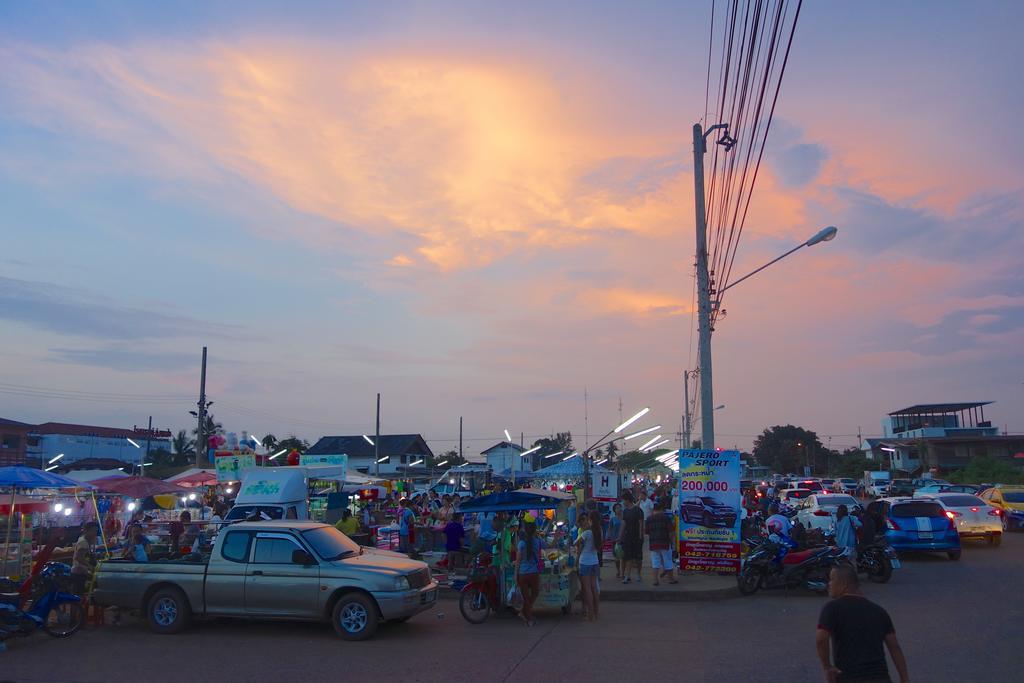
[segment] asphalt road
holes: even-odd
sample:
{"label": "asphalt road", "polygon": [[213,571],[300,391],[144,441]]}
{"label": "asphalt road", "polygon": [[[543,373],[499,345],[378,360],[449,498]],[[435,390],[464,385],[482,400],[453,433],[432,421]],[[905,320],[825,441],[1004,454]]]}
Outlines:
{"label": "asphalt road", "polygon": [[[544,615],[535,628],[525,628],[516,618],[493,618],[479,627],[466,624],[453,601],[441,601],[437,610],[425,613],[403,625],[382,627],[373,641],[352,644],[338,640],[328,625],[224,621],[201,623],[179,636],[155,636],[139,621],[129,618],[121,625],[90,629],[60,642],[43,635],[9,642],[9,651],[0,654],[0,681],[182,681],[372,680],[382,676],[398,681],[523,681],[529,683],[581,681],[822,681],[814,650],[814,629],[823,598],[808,594],[772,592],[711,602],[685,603],[606,603],[597,624],[555,614]],[[865,585],[865,594],[890,610],[916,681],[1021,680],[1024,663],[1024,604],[1020,590],[1024,565],[1024,533],[1006,537],[1000,549],[969,542],[959,563],[940,556],[903,556],[904,565],[887,585]]]}

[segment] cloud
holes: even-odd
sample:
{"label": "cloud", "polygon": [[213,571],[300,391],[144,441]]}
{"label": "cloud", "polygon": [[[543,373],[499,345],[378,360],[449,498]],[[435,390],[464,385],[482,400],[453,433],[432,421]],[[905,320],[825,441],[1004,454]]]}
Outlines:
{"label": "cloud", "polygon": [[128,372],[162,372],[192,369],[196,367],[197,359],[195,353],[155,352],[123,348],[89,349],[51,348],[49,353],[56,361],[78,365],[90,366]]}
{"label": "cloud", "polygon": [[817,177],[828,155],[824,148],[818,144],[805,144],[794,145],[783,150],[776,155],[774,161],[780,179],[783,185],[791,187],[798,187],[808,184]]}
{"label": "cloud", "polygon": [[49,283],[16,279],[0,276],[0,319],[26,324],[35,328],[63,334],[102,339],[150,339],[166,337],[193,337],[200,334],[218,337],[241,336],[241,330],[234,326],[206,322],[183,316],[177,316],[109,301],[89,293]]}

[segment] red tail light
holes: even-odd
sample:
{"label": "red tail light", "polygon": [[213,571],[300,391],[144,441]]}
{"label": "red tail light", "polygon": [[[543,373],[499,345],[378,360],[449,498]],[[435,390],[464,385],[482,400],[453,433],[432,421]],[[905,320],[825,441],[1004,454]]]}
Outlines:
{"label": "red tail light", "polygon": [[995,516],[997,517],[1002,516],[1003,512],[1002,510],[997,508],[994,508],[987,513],[991,516]]}
{"label": "red tail light", "polygon": [[952,520],[956,517],[962,516],[961,513],[954,511],[946,511],[945,513],[947,517],[951,520]]}
{"label": "red tail light", "polygon": [[977,507],[972,507],[969,509],[973,512],[978,512],[979,510],[979,508]]}
{"label": "red tail light", "polygon": [[900,527],[893,519],[889,518],[885,520],[887,527],[891,530],[900,530]]}
{"label": "red tail light", "polygon": [[819,516],[830,517],[831,515],[832,514],[827,511],[823,510],[818,510],[813,513],[814,516]]}

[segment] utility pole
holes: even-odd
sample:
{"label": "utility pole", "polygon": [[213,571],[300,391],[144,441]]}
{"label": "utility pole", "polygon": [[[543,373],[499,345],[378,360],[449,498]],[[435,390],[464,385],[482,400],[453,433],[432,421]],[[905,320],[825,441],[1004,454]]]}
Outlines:
{"label": "utility pole", "polygon": [[207,355],[207,347],[203,346],[202,353],[200,391],[197,414],[198,424],[196,444],[196,466],[200,468],[200,462],[205,461],[206,453],[206,437],[205,433],[206,423],[206,412],[207,404],[205,391],[206,387]]}
{"label": "utility pole", "polygon": [[463,458],[463,418],[464,417],[460,416],[459,423],[459,451],[460,463]]}
{"label": "utility pole", "polygon": [[380,445],[380,394],[378,391],[376,402],[376,424],[374,444],[375,460],[375,474],[379,477]]}
{"label": "utility pole", "polygon": [[150,453],[150,443],[152,432],[152,416],[149,416],[148,424],[148,428],[146,440],[146,449],[144,458],[140,466],[140,475],[144,476],[145,472],[144,468]]}
{"label": "utility pole", "polygon": [[682,447],[688,449],[691,447],[691,420],[689,392],[688,382],[691,371],[685,369],[684,374],[684,403],[683,426],[683,438]]}
{"label": "utility pole", "polygon": [[698,122],[693,126],[696,238],[696,264],[697,274],[700,392],[702,427],[701,448],[711,450],[715,448],[713,386],[711,347],[711,287],[708,266],[707,235],[704,179],[704,155],[706,151],[706,136],[718,128],[726,130],[719,142],[728,152],[736,141],[728,136],[728,124],[715,124],[705,132]]}

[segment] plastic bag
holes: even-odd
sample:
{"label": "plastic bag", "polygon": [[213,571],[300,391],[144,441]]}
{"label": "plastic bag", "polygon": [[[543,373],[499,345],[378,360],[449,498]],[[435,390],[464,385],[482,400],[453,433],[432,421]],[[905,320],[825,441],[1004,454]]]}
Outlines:
{"label": "plastic bag", "polygon": [[507,592],[506,597],[506,605],[517,611],[522,609],[524,602],[522,594],[518,586],[511,586]]}
{"label": "plastic bag", "polygon": [[621,542],[615,542],[613,549],[613,554],[616,559],[622,559],[624,553]]}

